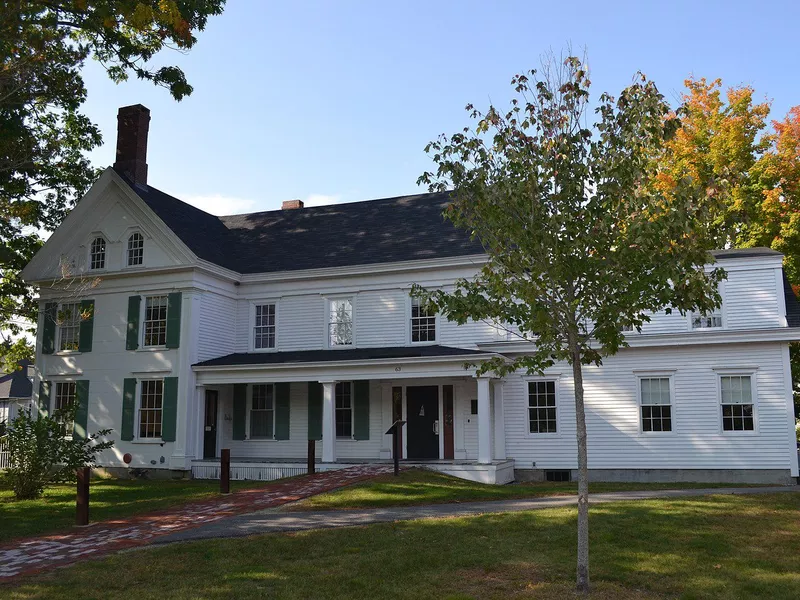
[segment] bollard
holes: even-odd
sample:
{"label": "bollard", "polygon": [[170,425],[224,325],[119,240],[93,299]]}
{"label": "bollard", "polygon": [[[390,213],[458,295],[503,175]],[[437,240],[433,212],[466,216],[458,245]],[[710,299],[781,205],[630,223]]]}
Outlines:
{"label": "bollard", "polygon": [[226,494],[230,493],[230,449],[221,449],[221,461],[220,484],[220,490],[222,494]]}
{"label": "bollard", "polygon": [[76,526],[87,526],[89,523],[89,492],[90,470],[89,466],[77,469],[77,490],[76,513]]}
{"label": "bollard", "polygon": [[399,432],[399,425],[394,426],[392,434],[393,438],[393,453],[392,451],[394,462],[394,476],[399,476],[399,459],[400,455]]}
{"label": "bollard", "polygon": [[307,461],[307,470],[308,474],[315,474],[315,440],[308,440]]}

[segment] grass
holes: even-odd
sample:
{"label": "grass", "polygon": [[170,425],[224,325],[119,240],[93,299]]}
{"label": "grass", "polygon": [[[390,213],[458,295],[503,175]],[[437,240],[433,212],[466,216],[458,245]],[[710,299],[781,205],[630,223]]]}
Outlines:
{"label": "grass", "polygon": [[[160,481],[136,480],[96,479],[91,481],[90,496],[90,520],[96,522],[126,517],[160,510],[183,503],[205,499],[219,494],[219,482],[194,480]],[[75,524],[76,485],[59,485],[48,488],[42,498],[35,500],[15,501],[12,491],[0,487],[0,544],[16,538],[53,533],[69,529]],[[232,491],[248,486],[266,485],[262,482],[233,482]]]}
{"label": "grass", "polygon": [[[420,469],[408,469],[400,473],[398,477],[391,475],[381,476],[368,481],[315,496],[292,505],[292,510],[329,510],[412,505],[538,497],[552,495],[572,495],[577,493],[577,483],[537,483],[506,485],[491,485],[472,482],[438,473]],[[620,491],[695,488],[726,487],[720,484],[692,483],[592,483],[590,487],[590,493]]]}
{"label": "grass", "polygon": [[[14,600],[73,599],[77,589],[83,599],[128,598],[134,589],[137,598],[162,600],[242,598],[318,599],[379,598],[402,600],[493,598],[573,598],[576,510],[569,508],[464,518],[424,520],[341,529],[184,543],[118,554],[101,561],[83,563],[43,575],[29,577],[12,585],[0,586],[0,596]],[[594,599],[685,598],[689,599],[742,598],[785,600],[800,598],[800,493],[786,493],[751,496],[708,496],[699,498],[611,503],[593,506],[591,518],[591,573]]]}

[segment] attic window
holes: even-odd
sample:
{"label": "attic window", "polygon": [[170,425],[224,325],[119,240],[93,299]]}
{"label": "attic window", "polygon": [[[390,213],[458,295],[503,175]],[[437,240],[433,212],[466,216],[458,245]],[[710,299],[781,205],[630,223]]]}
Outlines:
{"label": "attic window", "polygon": [[101,237],[97,237],[92,242],[90,248],[90,270],[105,269],[106,253],[106,241]]}
{"label": "attic window", "polygon": [[127,266],[141,266],[143,263],[144,239],[141,233],[135,232],[129,236],[127,244]]}

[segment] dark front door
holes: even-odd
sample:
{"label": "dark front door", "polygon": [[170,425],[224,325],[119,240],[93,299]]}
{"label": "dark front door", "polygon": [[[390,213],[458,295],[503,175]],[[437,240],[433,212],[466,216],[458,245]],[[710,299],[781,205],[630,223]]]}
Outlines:
{"label": "dark front door", "polygon": [[204,443],[203,458],[216,458],[217,432],[218,390],[206,390],[205,397]]}
{"label": "dark front door", "polygon": [[439,391],[437,386],[407,387],[407,458],[411,460],[430,460],[439,458]]}

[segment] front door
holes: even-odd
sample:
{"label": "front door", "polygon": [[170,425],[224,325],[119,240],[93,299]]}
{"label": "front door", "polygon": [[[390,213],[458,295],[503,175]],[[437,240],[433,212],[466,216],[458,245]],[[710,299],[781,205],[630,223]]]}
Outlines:
{"label": "front door", "polygon": [[204,443],[203,458],[216,458],[217,434],[217,422],[218,394],[218,390],[206,390],[205,397]]}
{"label": "front door", "polygon": [[407,388],[406,392],[407,400],[407,458],[411,460],[433,460],[439,458],[439,386],[417,386]]}

